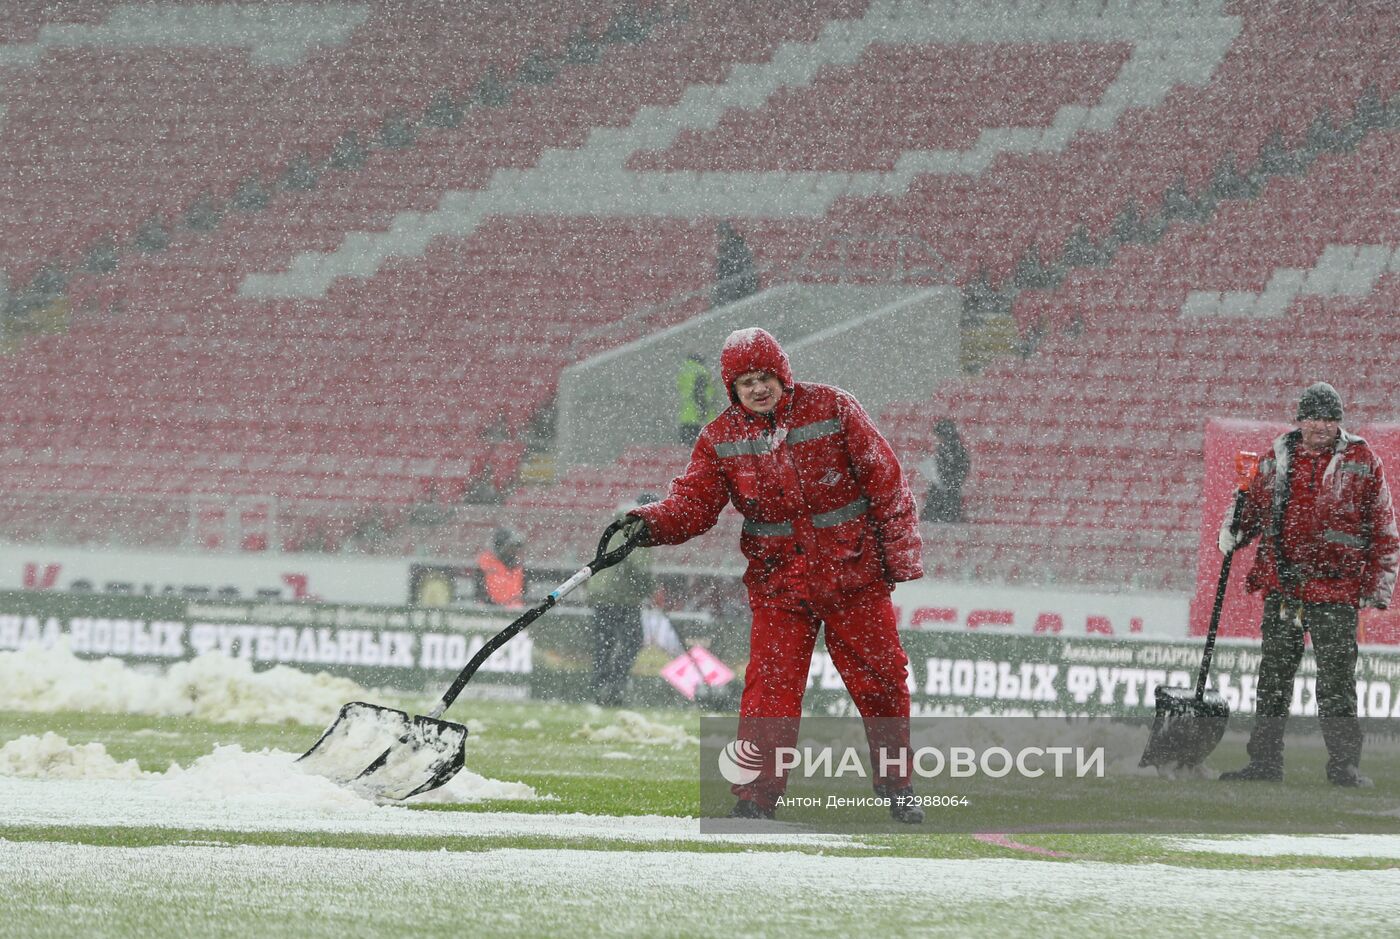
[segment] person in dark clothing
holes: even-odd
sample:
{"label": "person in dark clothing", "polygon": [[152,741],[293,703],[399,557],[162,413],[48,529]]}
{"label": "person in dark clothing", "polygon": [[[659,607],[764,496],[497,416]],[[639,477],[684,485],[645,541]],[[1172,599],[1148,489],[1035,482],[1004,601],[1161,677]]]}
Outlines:
{"label": "person in dark clothing", "polygon": [[1302,392],[1296,414],[1297,428],[1278,437],[1246,494],[1237,520],[1233,503],[1222,522],[1218,545],[1225,554],[1259,536],[1260,544],[1245,586],[1250,592],[1265,592],[1260,672],[1256,695],[1256,715],[1247,749],[1250,761],[1242,770],[1220,774],[1225,781],[1282,781],[1284,730],[1293,696],[1294,678],[1304,651],[1304,632],[1310,633],[1317,662],[1317,710],[1328,757],[1325,774],[1332,785],[1367,788],[1373,783],[1358,771],[1362,745],[1355,684],[1359,607],[1388,608],[1400,563],[1400,537],[1381,461],[1364,440],[1344,431],[1342,399],[1331,385],[1319,381]]}
{"label": "person in dark clothing", "polygon": [[[645,549],[634,549],[621,563],[594,574],[589,581],[589,601],[593,612],[594,662],[592,689],[594,702],[602,706],[621,706],[625,704],[629,675],[643,644],[642,607],[655,590],[655,582]],[[643,494],[636,502],[619,507],[619,518],[624,520],[631,509],[656,501],[654,496]]]}
{"label": "person in dark clothing", "polygon": [[920,521],[943,522],[963,522],[962,488],[970,469],[970,460],[954,421],[949,418],[941,418],[935,425],[934,432],[938,440],[934,454],[920,465],[921,471],[928,481],[924,504],[920,517]]}
{"label": "person in dark clothing", "polygon": [[712,295],[712,306],[719,307],[732,303],[756,293],[759,289],[758,278],[752,253],[745,240],[728,221],[719,222],[716,230],[718,239],[716,270],[716,281]]}

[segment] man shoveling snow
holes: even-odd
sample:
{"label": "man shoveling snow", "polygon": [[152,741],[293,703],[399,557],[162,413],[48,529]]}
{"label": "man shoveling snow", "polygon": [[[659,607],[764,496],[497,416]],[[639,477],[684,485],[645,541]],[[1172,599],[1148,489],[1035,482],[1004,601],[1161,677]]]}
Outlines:
{"label": "man shoveling snow", "polygon": [[893,817],[907,823],[922,822],[924,811],[913,803],[908,768],[909,730],[908,659],[900,644],[890,595],[893,584],[922,577],[921,544],[914,501],[896,456],[854,397],[832,386],[794,381],[788,357],[770,333],[754,328],[732,332],[721,351],[721,372],[731,405],[702,430],[686,470],[672,482],[666,499],[630,511],[629,539],[643,528],[642,544],[677,545],[712,529],[727,502],[745,516],[740,546],[750,565],[744,578],[752,608],[751,651],[740,708],[739,738],[757,743],[764,756],[762,772],[752,783],[734,786],[734,817],[771,818],[787,780],[775,770],[773,751],[796,743],[809,665],[818,632],[824,625],[828,650],[865,721],[873,767],[893,770],[876,778],[876,793],[889,797]]}

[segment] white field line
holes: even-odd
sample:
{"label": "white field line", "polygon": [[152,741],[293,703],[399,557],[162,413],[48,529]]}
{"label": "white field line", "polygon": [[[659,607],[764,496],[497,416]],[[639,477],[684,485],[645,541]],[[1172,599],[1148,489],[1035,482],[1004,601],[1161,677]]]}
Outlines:
{"label": "white field line", "polygon": [[139,927],[155,914],[166,931],[235,924],[264,935],[343,935],[350,923],[356,935],[413,933],[424,924],[474,934],[665,935],[847,935],[866,928],[882,934],[984,934],[1093,935],[1122,933],[1125,923],[1226,934],[1316,934],[1340,928],[1351,934],[1389,934],[1400,911],[1400,870],[1207,870],[1157,865],[823,856],[790,852],[722,853],[538,850],[434,852],[208,845],[114,848],[69,844],[0,842],[0,879],[16,902],[6,923],[24,933],[64,926],[75,932],[99,924],[104,932]]}

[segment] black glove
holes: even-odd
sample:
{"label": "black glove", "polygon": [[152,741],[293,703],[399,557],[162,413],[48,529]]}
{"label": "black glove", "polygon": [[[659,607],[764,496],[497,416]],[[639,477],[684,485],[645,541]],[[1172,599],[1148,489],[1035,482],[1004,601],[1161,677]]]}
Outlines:
{"label": "black glove", "polygon": [[645,547],[651,545],[651,538],[649,528],[645,519],[634,515],[628,515],[621,530],[624,540],[628,542],[634,542],[640,547]]}

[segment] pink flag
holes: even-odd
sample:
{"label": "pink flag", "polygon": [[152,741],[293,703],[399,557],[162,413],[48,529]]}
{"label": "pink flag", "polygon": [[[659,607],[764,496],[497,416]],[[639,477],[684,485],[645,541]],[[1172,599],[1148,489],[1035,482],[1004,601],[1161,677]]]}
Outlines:
{"label": "pink flag", "polygon": [[660,674],[688,699],[693,699],[702,680],[707,686],[718,687],[727,683],[735,677],[733,671],[706,649],[696,645],[688,655],[684,654],[673,660],[663,667]]}

